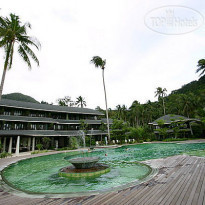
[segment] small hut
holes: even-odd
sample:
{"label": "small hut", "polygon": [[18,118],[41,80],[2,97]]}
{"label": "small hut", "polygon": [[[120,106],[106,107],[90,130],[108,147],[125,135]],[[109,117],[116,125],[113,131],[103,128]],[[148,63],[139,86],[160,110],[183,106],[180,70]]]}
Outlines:
{"label": "small hut", "polygon": [[169,114],[156,119],[154,122],[148,123],[148,124],[153,126],[155,135],[160,139],[162,135],[162,138],[165,138],[165,136],[178,138],[177,137],[179,136],[184,137],[188,137],[191,135],[193,135],[192,127],[192,123],[199,123],[200,121],[199,119],[189,118],[179,115]]}

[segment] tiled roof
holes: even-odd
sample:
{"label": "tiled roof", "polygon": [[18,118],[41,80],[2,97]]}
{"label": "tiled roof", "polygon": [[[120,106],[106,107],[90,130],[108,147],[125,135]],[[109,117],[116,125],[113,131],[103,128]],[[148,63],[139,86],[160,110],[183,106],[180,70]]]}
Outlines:
{"label": "tiled roof", "polygon": [[[0,136],[34,136],[38,137],[47,136],[80,136],[81,134],[79,130],[60,131],[48,130],[0,130]],[[99,130],[95,130],[91,131],[88,131],[87,135],[98,135],[103,134],[103,135],[107,134],[107,131],[103,132]]]}
{"label": "tiled roof", "polygon": [[[79,124],[81,123],[80,120],[67,120],[57,119],[41,117],[34,117],[22,116],[6,115],[0,115],[0,120],[5,121],[10,121],[27,122],[34,122],[32,123],[37,122],[52,123],[61,124]],[[85,120],[85,123],[90,124],[101,124],[101,120]]]}
{"label": "tiled roof", "polygon": [[48,111],[55,112],[69,113],[82,114],[98,115],[102,115],[103,116],[104,114],[98,111],[92,109],[75,107],[62,106],[54,105],[42,104],[38,103],[34,103],[18,101],[3,99],[1,100],[0,101],[0,106],[4,106],[11,107],[27,109],[34,110]]}
{"label": "tiled roof", "polygon": [[[62,124],[79,124],[82,122],[79,120],[69,120],[57,119],[41,117],[33,117],[23,116],[5,115],[0,115],[0,120],[5,121],[28,122],[32,123],[37,122],[49,123]],[[107,120],[103,118],[104,119],[98,120],[91,120],[87,119],[86,118],[85,123],[90,124],[101,124],[101,122],[105,123],[106,125],[107,121]],[[112,119],[109,119],[109,123],[112,124]]]}
{"label": "tiled roof", "polygon": [[158,125],[157,121],[158,122],[160,120],[164,120],[164,123],[167,124],[171,124],[171,122],[178,121],[200,121],[200,120],[192,118],[189,118],[179,115],[168,114],[168,115],[163,116],[154,121],[154,122],[148,124],[153,125]]}

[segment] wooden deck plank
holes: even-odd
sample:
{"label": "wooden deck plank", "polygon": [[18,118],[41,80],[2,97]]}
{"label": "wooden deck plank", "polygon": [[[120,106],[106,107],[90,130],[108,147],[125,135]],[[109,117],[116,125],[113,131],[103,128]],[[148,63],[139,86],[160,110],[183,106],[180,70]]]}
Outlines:
{"label": "wooden deck plank", "polygon": [[195,179],[194,177],[197,175],[195,174],[199,172],[199,169],[195,169],[198,167],[196,165],[195,168],[188,173],[187,175],[187,179],[185,184],[184,185],[183,190],[180,195],[177,201],[176,200],[176,204],[182,204],[184,198],[187,192],[188,190],[189,192],[189,188],[191,184]]}
{"label": "wooden deck plank", "polygon": [[200,177],[199,183],[196,190],[193,201],[192,202],[193,205],[195,204],[199,204],[198,203],[200,192],[201,190],[203,185],[203,181],[205,177],[205,164],[203,161],[201,166],[203,166],[203,173],[201,175],[201,179]]}
{"label": "wooden deck plank", "polygon": [[[205,203],[204,199],[205,195],[205,178],[204,176],[201,188],[199,195],[199,197],[197,203],[197,204],[202,205],[204,203]],[[204,162],[205,164],[205,161]]]}
{"label": "wooden deck plank", "polygon": [[199,165],[198,165],[201,170],[200,171],[199,175],[198,175],[193,187],[191,191],[191,193],[188,199],[187,204],[187,205],[196,204],[199,196],[199,190],[201,189],[201,185],[202,177],[204,177],[204,163],[199,163]]}
{"label": "wooden deck plank", "polygon": [[198,161],[197,160],[193,161],[192,159],[192,166],[188,166],[187,168],[186,164],[180,168],[182,169],[177,169],[175,175],[173,175],[171,182],[163,186],[162,190],[159,194],[154,197],[156,197],[156,201],[155,204],[165,204],[165,202],[168,203],[167,201],[171,195],[172,197],[174,193],[175,194],[176,194],[176,190],[181,186],[178,186],[182,183],[184,178],[186,179],[186,174],[193,169],[195,165]]}
{"label": "wooden deck plank", "polygon": [[182,179],[181,177],[180,182],[174,190],[170,190],[169,196],[167,200],[165,197],[163,202],[165,202],[166,199],[166,204],[170,205],[172,204],[176,204],[176,202],[178,199],[181,193],[182,192],[187,181],[189,169],[192,169],[194,168],[196,163],[194,165],[194,163],[191,165],[189,165],[189,168],[187,166],[187,170],[183,172],[182,170]]}
{"label": "wooden deck plank", "polygon": [[[171,191],[170,191],[168,200],[167,198],[163,198],[165,199],[161,202],[166,204],[169,205],[178,203],[176,202],[184,189],[185,185],[186,187],[187,180],[190,176],[189,175],[189,171],[187,174],[187,172],[185,173],[184,171],[184,175],[183,179],[180,179],[180,183],[178,185],[175,190]],[[193,170],[195,165],[190,168]]]}
{"label": "wooden deck plank", "polygon": [[[144,187],[146,188],[136,195],[134,193],[133,196],[129,197],[129,200],[126,199],[126,203],[125,203],[125,199],[124,202],[123,200],[121,204],[124,204],[122,203],[128,204],[132,203],[139,204],[141,203],[144,198],[150,198],[150,195],[152,195],[154,191],[158,189],[160,186],[161,188],[161,183],[164,183],[165,180],[163,179],[167,176],[165,174],[166,172],[165,170],[165,173],[162,173],[160,177],[157,177],[157,184],[153,187]],[[176,160],[170,161],[168,158],[167,161],[166,166],[174,166],[176,164]],[[180,162],[184,161],[183,160],[183,159],[179,161]],[[164,169],[166,170],[168,169]]]}
{"label": "wooden deck plank", "polygon": [[[167,175],[165,172],[163,179],[160,182],[158,179],[158,184],[155,186],[151,187],[149,191],[146,193],[140,198],[138,198],[136,202],[134,201],[132,202],[137,204],[146,203],[146,201],[149,205],[149,202],[153,203],[153,200],[157,200],[155,199],[158,194],[162,195],[161,194],[163,190],[165,186],[166,188],[167,186],[167,185],[170,181],[173,182],[173,178],[176,177],[177,177],[175,172],[170,172],[172,173]],[[173,168],[169,171],[173,171],[171,170],[175,168]],[[181,161],[178,162],[181,163]]]}
{"label": "wooden deck plank", "polygon": [[191,183],[190,183],[186,193],[185,194],[185,195],[181,203],[182,205],[189,204],[188,202],[193,200],[193,197],[195,193],[195,186],[196,188],[195,184],[199,185],[198,184],[198,181],[200,177],[199,174],[200,176],[200,167],[197,167],[199,168],[195,170],[197,171],[193,170],[193,174]]}

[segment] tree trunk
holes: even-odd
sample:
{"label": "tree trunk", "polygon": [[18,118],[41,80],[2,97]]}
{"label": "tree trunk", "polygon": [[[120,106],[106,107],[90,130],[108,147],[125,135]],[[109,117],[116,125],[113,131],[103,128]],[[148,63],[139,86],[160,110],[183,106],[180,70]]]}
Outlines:
{"label": "tree trunk", "polygon": [[110,143],[110,136],[109,121],[108,111],[107,102],[106,90],[105,86],[104,73],[104,69],[102,69],[103,84],[105,97],[106,111],[107,124],[108,134],[108,140]]}
{"label": "tree trunk", "polygon": [[0,89],[0,101],[2,99],[2,95],[4,83],[7,69],[6,66],[3,71],[1,82]]}
{"label": "tree trunk", "polygon": [[[6,60],[5,58],[4,68],[1,81],[0,90],[0,101],[2,98],[3,89],[6,73],[8,65],[10,52],[13,45],[14,45],[14,41],[13,43],[10,43],[8,47],[8,50],[6,54]],[[13,55],[13,53],[10,54]]]}
{"label": "tree trunk", "polygon": [[165,107],[164,98],[162,96],[163,105],[164,115],[166,115]]}

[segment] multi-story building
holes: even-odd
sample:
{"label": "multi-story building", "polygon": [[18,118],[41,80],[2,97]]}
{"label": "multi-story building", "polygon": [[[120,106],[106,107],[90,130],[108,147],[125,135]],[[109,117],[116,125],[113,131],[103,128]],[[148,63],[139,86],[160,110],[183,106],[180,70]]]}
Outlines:
{"label": "multi-story building", "polygon": [[83,133],[79,129],[83,119],[88,126],[87,135],[91,135],[95,137],[96,140],[100,140],[101,135],[107,135],[107,131],[101,131],[100,126],[102,122],[106,124],[106,120],[102,118],[104,114],[92,109],[84,108],[61,106],[44,104],[36,103],[32,103],[10,100],[1,99],[0,104],[0,134],[2,147],[3,151],[6,151],[10,153],[15,152],[17,154],[22,150],[31,150],[35,151],[36,142],[40,141],[42,137],[50,137],[53,147],[62,147],[67,146],[68,141],[69,137],[74,136],[79,136]]}

